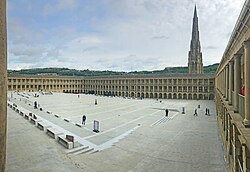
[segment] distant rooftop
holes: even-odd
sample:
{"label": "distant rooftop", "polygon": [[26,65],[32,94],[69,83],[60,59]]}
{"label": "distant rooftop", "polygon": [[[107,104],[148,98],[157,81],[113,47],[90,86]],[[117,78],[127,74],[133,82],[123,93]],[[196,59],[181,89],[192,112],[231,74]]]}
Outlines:
{"label": "distant rooftop", "polygon": [[130,75],[132,74],[126,75],[117,75],[101,76],[85,76],[84,78],[88,79],[93,78],[93,79],[100,78],[213,78],[216,76],[213,74],[195,74],[181,73],[177,74],[179,73],[173,74],[174,73],[170,74],[147,74],[141,75],[143,74],[137,75]]}

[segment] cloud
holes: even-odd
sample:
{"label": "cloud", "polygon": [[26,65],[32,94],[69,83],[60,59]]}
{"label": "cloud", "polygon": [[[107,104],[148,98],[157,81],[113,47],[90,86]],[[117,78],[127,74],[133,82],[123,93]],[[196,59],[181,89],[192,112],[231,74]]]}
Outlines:
{"label": "cloud", "polygon": [[10,17],[8,20],[8,33],[9,41],[14,44],[24,45],[25,44],[32,44],[37,43],[38,39],[39,41],[41,37],[41,35],[39,32],[35,32],[35,31],[26,27],[25,26],[21,21],[16,18],[14,18]]}
{"label": "cloud", "polygon": [[97,49],[97,47],[86,47],[88,48],[84,48],[82,52],[85,53],[89,52],[93,50]]}
{"label": "cloud", "polygon": [[58,0],[54,3],[50,3],[45,5],[43,10],[43,14],[46,16],[59,12],[64,11],[66,11],[71,10],[69,11],[76,9],[77,5],[77,4],[76,0]]}
{"label": "cloud", "polygon": [[61,54],[61,49],[59,48],[52,48],[54,49],[47,50],[46,55],[46,57],[50,58],[54,58],[55,59],[60,58]]}
{"label": "cloud", "polygon": [[209,49],[212,50],[220,48],[215,46],[210,45],[208,46],[204,46],[203,49]]}
{"label": "cloud", "polygon": [[[11,0],[12,7],[8,8],[8,44],[10,64],[11,67],[19,66],[52,66],[76,68],[80,69],[117,70],[144,70],[163,69],[168,66],[187,66],[187,55],[189,50],[194,6],[196,1],[199,21],[200,38],[203,55],[203,59],[204,65],[219,62],[231,34],[244,0],[213,0],[209,1],[205,0],[195,1],[193,0],[184,0],[180,1],[172,0],[165,1],[159,0],[100,0],[96,1],[90,0],[56,0],[52,1],[35,1],[29,2],[31,10],[27,13],[21,9],[26,9],[27,4],[19,3],[16,9],[17,3]],[[31,61],[31,57],[38,59]],[[42,63],[37,61],[43,59]]]}
{"label": "cloud", "polygon": [[154,36],[150,38],[153,40],[165,39],[169,39],[169,37],[163,35],[161,36]]}
{"label": "cloud", "polygon": [[18,60],[23,63],[35,63],[39,61],[43,60],[44,54],[45,53],[43,48],[37,47],[30,47],[28,48],[21,49],[19,48],[14,48],[9,51],[10,54],[15,56],[18,57]]}
{"label": "cloud", "polygon": [[116,61],[113,61],[112,58],[105,58],[105,60],[102,58],[96,60],[96,63],[95,68],[97,69],[102,67],[103,65],[106,66],[106,70],[126,71],[143,70],[151,70],[162,69],[166,66],[165,65],[162,61],[163,60],[147,57],[149,58],[143,58],[134,54],[130,54],[122,57],[115,57]]}

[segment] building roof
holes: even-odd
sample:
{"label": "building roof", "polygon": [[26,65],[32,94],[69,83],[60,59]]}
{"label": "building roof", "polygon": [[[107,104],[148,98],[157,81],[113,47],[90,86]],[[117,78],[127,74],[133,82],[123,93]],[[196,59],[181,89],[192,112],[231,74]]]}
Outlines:
{"label": "building roof", "polygon": [[150,74],[144,75],[118,75],[102,76],[91,76],[85,77],[83,78],[90,79],[94,79],[103,78],[101,79],[108,78],[188,78],[186,79],[191,78],[210,78],[208,79],[212,78],[212,79],[216,76],[213,74],[194,74],[184,73],[181,73],[177,74],[156,74],[148,75]]}

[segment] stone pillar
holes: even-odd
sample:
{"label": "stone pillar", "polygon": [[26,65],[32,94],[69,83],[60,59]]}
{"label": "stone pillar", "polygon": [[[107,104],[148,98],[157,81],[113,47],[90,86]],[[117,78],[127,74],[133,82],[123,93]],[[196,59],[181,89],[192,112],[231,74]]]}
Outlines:
{"label": "stone pillar", "polygon": [[228,139],[228,114],[227,109],[225,109],[224,118],[224,135],[225,141],[224,139],[225,143],[226,143]]}
{"label": "stone pillar", "polygon": [[221,91],[222,96],[224,94],[223,90],[224,86],[224,81],[223,83],[224,77],[224,71],[222,71],[220,75],[221,75],[220,80],[220,87],[221,89],[220,88]]}
{"label": "stone pillar", "polygon": [[222,89],[221,91],[221,71],[219,74],[219,80],[218,85],[219,91],[221,94]]}
{"label": "stone pillar", "polygon": [[236,112],[238,112],[239,106],[239,101],[238,94],[240,94],[241,90],[241,72],[240,74],[241,70],[240,61],[242,55],[240,54],[235,54],[234,57],[234,101],[236,101],[232,104],[234,104],[234,108]]}
{"label": "stone pillar", "polygon": [[6,157],[6,138],[7,118],[7,41],[6,22],[6,0],[0,0],[0,94],[0,143],[0,171],[4,172],[5,171]]}
{"label": "stone pillar", "polygon": [[242,146],[242,152],[243,156],[242,154],[243,162],[243,170],[247,172],[248,171],[250,171],[250,152],[245,144]]}
{"label": "stone pillar", "polygon": [[233,135],[233,125],[231,121],[231,119],[229,116],[228,121],[228,134],[229,132],[228,138],[229,136],[228,141],[228,154],[231,155],[232,155],[232,149]]}
{"label": "stone pillar", "polygon": [[231,171],[239,171],[238,157],[241,156],[242,156],[242,148],[238,137],[239,135],[239,133],[236,126],[235,125],[234,123],[233,126],[233,153],[232,151],[233,155],[233,168],[232,166],[233,170]]}
{"label": "stone pillar", "polygon": [[229,62],[229,83],[228,81],[229,85],[229,91],[228,96],[230,106],[232,103],[232,98],[233,84],[233,62]]}
{"label": "stone pillar", "polygon": [[223,97],[226,98],[226,66],[223,70]]}
{"label": "stone pillar", "polygon": [[218,82],[218,87],[221,94],[221,73],[219,73]]}
{"label": "stone pillar", "polygon": [[249,108],[250,102],[250,42],[249,40],[244,42],[244,74],[245,96],[245,120],[244,118],[243,122],[246,127],[250,127],[250,106]]}
{"label": "stone pillar", "polygon": [[229,86],[228,82],[229,78],[229,74],[228,65],[226,65],[225,70],[225,83],[226,81],[225,86],[225,93],[226,99],[227,101],[229,97],[228,94],[228,88],[229,88],[228,84]]}

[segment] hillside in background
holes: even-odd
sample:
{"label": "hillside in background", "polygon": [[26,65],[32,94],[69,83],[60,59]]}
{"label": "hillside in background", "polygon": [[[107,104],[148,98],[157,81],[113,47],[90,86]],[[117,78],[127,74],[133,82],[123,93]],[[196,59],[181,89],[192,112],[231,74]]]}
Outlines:
{"label": "hillside in background", "polygon": [[[137,75],[144,74],[142,75],[149,74],[165,74],[184,73],[188,73],[188,67],[167,67],[163,70],[147,71],[137,71],[127,72],[107,71],[100,71],[84,70],[80,70],[64,68],[38,68],[32,69],[12,70],[8,70],[8,74],[14,74],[19,75],[17,74],[26,75],[50,75],[69,76],[95,76],[114,75],[129,75],[127,74]],[[204,73],[208,73],[212,74],[215,73],[219,64],[217,63],[212,65],[206,66],[204,66]]]}

